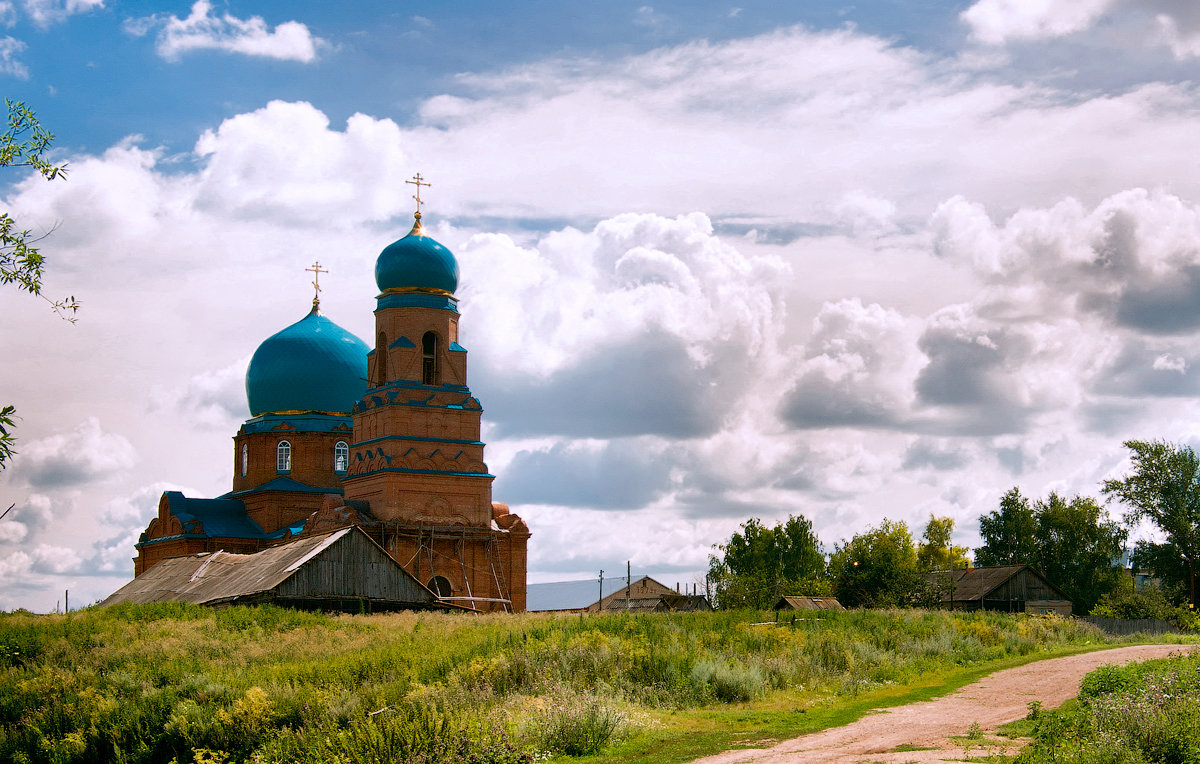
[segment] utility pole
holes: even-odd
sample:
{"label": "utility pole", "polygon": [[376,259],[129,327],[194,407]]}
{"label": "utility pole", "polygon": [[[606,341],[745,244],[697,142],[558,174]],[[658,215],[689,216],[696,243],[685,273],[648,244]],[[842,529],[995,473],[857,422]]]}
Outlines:
{"label": "utility pole", "polygon": [[627,613],[631,608],[630,598],[631,580],[631,561],[627,561],[627,576],[626,599],[626,605]]}
{"label": "utility pole", "polygon": [[599,573],[599,587],[598,612],[602,612],[604,594],[603,596],[603,579],[604,571],[601,569]]}

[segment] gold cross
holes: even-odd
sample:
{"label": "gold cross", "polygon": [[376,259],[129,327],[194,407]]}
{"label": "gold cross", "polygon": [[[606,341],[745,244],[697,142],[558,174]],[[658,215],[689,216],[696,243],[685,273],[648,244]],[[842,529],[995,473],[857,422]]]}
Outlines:
{"label": "gold cross", "polygon": [[413,180],[406,180],[405,184],[412,184],[416,186],[416,193],[413,197],[417,203],[416,217],[420,219],[420,207],[422,203],[420,196],[420,190],[421,186],[431,187],[431,183],[424,182],[424,180],[419,172],[415,174],[415,175]]}
{"label": "gold cross", "polygon": [[319,284],[319,274],[323,272],[328,273],[328,269],[323,269],[318,261],[315,261],[312,267],[304,269],[315,274],[312,284],[315,290],[313,304],[314,309],[318,308],[319,304],[319,293],[321,290]]}

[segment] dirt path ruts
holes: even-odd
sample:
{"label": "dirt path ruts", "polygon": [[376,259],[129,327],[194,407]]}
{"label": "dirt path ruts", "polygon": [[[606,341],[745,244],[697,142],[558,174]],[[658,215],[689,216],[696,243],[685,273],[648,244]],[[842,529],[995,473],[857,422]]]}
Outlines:
{"label": "dirt path ruts", "polygon": [[[965,759],[962,743],[949,740],[953,736],[964,736],[975,721],[989,734],[1001,725],[1026,716],[1029,702],[1038,700],[1047,708],[1054,708],[1076,695],[1082,676],[1100,665],[1161,657],[1194,649],[1187,645],[1145,645],[1118,648],[1035,662],[1016,668],[999,671],[944,697],[888,709],[864,717],[848,725],[785,741],[770,748],[734,750],[698,760],[695,764],[731,764],[747,762],[758,764],[858,762],[953,762]],[[897,746],[931,749],[896,752]],[[971,755],[979,756],[983,751],[977,746]]]}

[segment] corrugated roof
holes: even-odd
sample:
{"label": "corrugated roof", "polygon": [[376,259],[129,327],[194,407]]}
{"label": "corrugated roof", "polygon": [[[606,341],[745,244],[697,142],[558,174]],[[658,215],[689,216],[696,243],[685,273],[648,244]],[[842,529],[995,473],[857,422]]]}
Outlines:
{"label": "corrugated roof", "polygon": [[[599,600],[600,585],[598,579],[586,579],[535,584],[526,584],[526,611],[576,610],[586,608]],[[604,578],[603,596],[609,596],[626,587],[626,578]]]}
{"label": "corrugated roof", "polygon": [[[181,601],[199,604],[213,604],[256,595],[272,591],[302,567],[351,533],[361,534],[368,543],[375,544],[359,528],[349,527],[327,533],[305,537],[249,555],[218,552],[171,558],[162,561],[124,586],[100,604],[105,605],[124,603],[147,603],[169,601]],[[396,563],[396,574],[409,575]]]}
{"label": "corrugated roof", "polygon": [[836,598],[828,596],[783,596],[774,606],[775,610],[789,609],[798,610],[844,610],[844,608]]}

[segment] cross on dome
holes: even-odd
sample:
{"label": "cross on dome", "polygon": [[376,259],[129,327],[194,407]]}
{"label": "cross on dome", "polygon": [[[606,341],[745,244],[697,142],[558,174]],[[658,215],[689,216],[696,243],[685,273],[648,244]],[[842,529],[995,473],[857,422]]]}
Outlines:
{"label": "cross on dome", "polygon": [[319,294],[321,290],[319,283],[319,276],[321,272],[329,273],[328,269],[323,269],[318,260],[310,267],[303,270],[314,273],[314,279],[312,282],[314,289],[313,310],[316,311],[319,307]]}
{"label": "cross on dome", "polygon": [[418,171],[412,180],[406,180],[405,183],[416,186],[416,192],[413,197],[417,204],[417,209],[414,217],[419,221],[421,217],[420,207],[422,203],[420,192],[421,186],[431,187],[431,183],[426,182]]}

